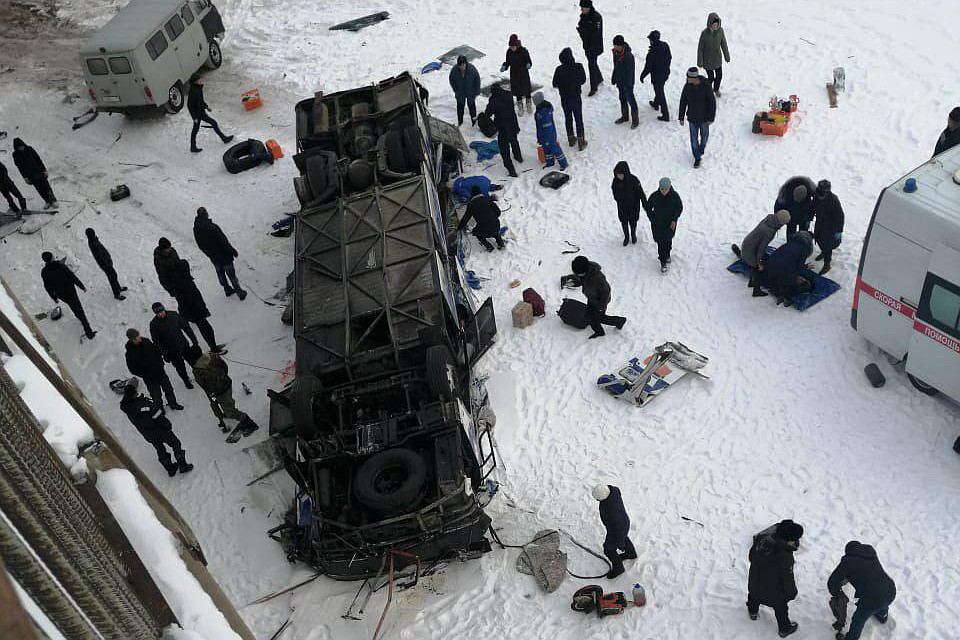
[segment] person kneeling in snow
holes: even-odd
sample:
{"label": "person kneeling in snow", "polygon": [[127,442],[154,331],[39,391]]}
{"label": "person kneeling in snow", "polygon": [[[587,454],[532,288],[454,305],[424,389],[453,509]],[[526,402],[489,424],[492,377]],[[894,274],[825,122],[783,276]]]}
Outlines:
{"label": "person kneeling in snow", "polygon": [[791,217],[788,210],[780,210],[773,214],[769,214],[742,240],[742,248],[734,244],[732,250],[750,269],[748,286],[753,288],[753,297],[763,297],[769,295],[761,289],[761,272],[765,270],[766,250],[770,243],[776,236],[780,228],[790,223]]}
{"label": "person kneeling in snow", "polygon": [[777,297],[777,304],[792,305],[794,297],[801,293],[809,292],[812,288],[812,283],[802,274],[806,267],[806,261],[812,252],[813,244],[813,238],[809,231],[799,231],[789,240],[774,251],[765,261],[766,283]]}
{"label": "person kneeling in snow", "polygon": [[606,310],[611,298],[611,290],[599,264],[590,261],[584,256],[578,256],[572,260],[571,266],[574,276],[565,276],[562,280],[578,284],[587,300],[587,321],[594,332],[588,339],[600,338],[606,334],[602,325],[615,326],[618,330],[622,329],[627,319],[623,317],[605,315]]}
{"label": "person kneeling in snow", "polygon": [[[138,393],[135,384],[128,384],[124,389],[124,395],[119,406],[146,441],[156,449],[159,461],[171,477],[178,472],[187,473],[195,467],[186,461],[185,453],[179,440],[172,430],[172,424],[165,416],[162,405]],[[171,448],[176,462],[172,461],[166,446]]]}
{"label": "person kneeling in snow", "polygon": [[605,575],[609,580],[624,573],[623,560],[636,559],[637,555],[635,548],[628,536],[630,525],[630,520],[625,510],[619,487],[603,484],[597,484],[592,491],[592,495],[599,503],[599,512],[601,520],[606,530],[606,535],[603,545],[604,555],[610,560],[611,570]]}
{"label": "person kneeling in snow", "polygon": [[204,390],[208,397],[212,411],[218,420],[218,425],[224,432],[229,430],[223,419],[229,419],[249,425],[251,432],[259,428],[247,414],[237,409],[233,396],[232,381],[228,374],[228,365],[217,353],[211,352],[205,354],[199,346],[193,345],[185,350],[184,357],[191,366],[196,383]]}
{"label": "person kneeling in snow", "polygon": [[467,206],[465,214],[458,225],[458,231],[463,230],[471,218],[476,222],[472,232],[474,236],[488,252],[495,250],[488,240],[494,238],[497,244],[497,248],[502,250],[505,246],[500,231],[500,223],[499,219],[501,212],[499,208],[490,196],[483,195],[480,187],[475,185],[471,190],[472,196]]}
{"label": "person kneeling in snow", "polygon": [[566,169],[568,164],[557,139],[557,133],[554,120],[552,104],[544,98],[543,93],[538,91],[533,95],[533,101],[536,106],[535,116],[537,139],[543,150],[546,167],[552,167],[556,159],[561,169]]}

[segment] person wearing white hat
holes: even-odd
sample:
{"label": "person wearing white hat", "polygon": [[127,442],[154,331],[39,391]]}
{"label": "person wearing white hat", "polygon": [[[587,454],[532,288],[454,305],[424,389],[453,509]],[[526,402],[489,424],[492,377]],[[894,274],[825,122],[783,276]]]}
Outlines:
{"label": "person wearing white hat", "polygon": [[606,484],[597,484],[592,491],[592,495],[599,503],[599,512],[601,520],[606,529],[606,536],[603,545],[603,551],[612,566],[606,576],[609,580],[624,573],[623,560],[636,559],[637,555],[635,548],[628,536],[630,525],[630,520],[624,507],[619,487]]}

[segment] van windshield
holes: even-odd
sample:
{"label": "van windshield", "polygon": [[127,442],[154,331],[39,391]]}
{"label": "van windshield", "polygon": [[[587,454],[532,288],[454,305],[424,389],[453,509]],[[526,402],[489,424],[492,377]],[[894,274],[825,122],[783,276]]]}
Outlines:
{"label": "van windshield", "polygon": [[109,66],[112,73],[117,74],[128,74],[132,72],[132,69],[129,60],[125,57],[111,57],[109,60]]}
{"label": "van windshield", "polygon": [[108,70],[106,62],[100,58],[91,58],[87,60],[87,65],[89,70],[92,75],[99,76],[108,74]]}

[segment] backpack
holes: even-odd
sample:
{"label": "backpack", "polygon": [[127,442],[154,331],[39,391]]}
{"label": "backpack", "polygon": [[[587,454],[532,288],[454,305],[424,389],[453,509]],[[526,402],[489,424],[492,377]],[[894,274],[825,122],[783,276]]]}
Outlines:
{"label": "backpack", "polygon": [[545,317],[545,302],[541,296],[532,288],[528,288],[523,291],[522,295],[523,301],[529,303],[533,310],[533,315],[536,317]]}
{"label": "backpack", "polygon": [[481,112],[477,117],[477,125],[482,134],[487,137],[493,137],[497,135],[497,128],[491,117],[486,112]]}
{"label": "backpack", "polygon": [[557,313],[565,324],[569,325],[578,329],[583,329],[588,326],[587,315],[587,305],[579,300],[565,298],[562,303],[560,308]]}
{"label": "backpack", "polygon": [[540,178],[539,183],[542,186],[554,189],[558,189],[569,181],[571,177],[567,174],[556,171],[551,171]]}

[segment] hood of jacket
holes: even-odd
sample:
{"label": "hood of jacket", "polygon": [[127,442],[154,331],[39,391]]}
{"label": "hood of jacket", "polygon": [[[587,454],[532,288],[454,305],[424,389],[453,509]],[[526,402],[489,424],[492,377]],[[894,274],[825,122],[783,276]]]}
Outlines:
{"label": "hood of jacket", "polygon": [[846,544],[845,551],[845,555],[853,556],[873,560],[877,560],[877,554],[874,548],[870,545],[864,544],[857,541],[851,541]]}
{"label": "hood of jacket", "polygon": [[770,533],[758,539],[755,545],[756,551],[762,555],[766,556],[770,556],[776,553],[787,551],[792,553],[794,549],[788,545],[786,541],[780,538],[774,533]]}
{"label": "hood of jacket", "polygon": [[628,163],[625,161],[619,161],[614,168],[614,175],[616,178],[616,174],[620,173],[624,174],[625,178],[631,175],[630,169]]}
{"label": "hood of jacket", "polygon": [[571,48],[567,47],[562,50],[559,55],[559,60],[561,64],[567,65],[571,65],[575,64],[575,60]]}
{"label": "hood of jacket", "polygon": [[711,12],[708,16],[707,22],[707,26],[708,30],[711,25],[715,21],[719,23],[722,29],[722,22],[719,15],[715,12]]}
{"label": "hood of jacket", "polygon": [[13,139],[13,148],[16,150],[22,149],[26,147],[26,144],[18,137]]}

